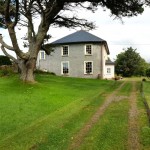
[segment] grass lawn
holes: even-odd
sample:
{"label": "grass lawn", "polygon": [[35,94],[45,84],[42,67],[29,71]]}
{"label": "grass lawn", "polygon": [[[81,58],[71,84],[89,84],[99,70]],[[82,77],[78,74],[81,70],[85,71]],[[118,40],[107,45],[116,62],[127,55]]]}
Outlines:
{"label": "grass lawn", "polygon": [[[101,106],[104,104],[106,97],[116,89],[123,81],[115,81],[91,79],[67,78],[48,75],[37,75],[35,79],[39,82],[35,84],[24,84],[19,80],[17,75],[0,78],[0,150],[67,150],[67,149],[74,137],[84,126],[97,110]],[[118,101],[111,103],[106,110],[99,121],[93,126],[85,138],[79,150],[127,150],[128,126],[128,121],[129,103],[128,98],[132,89],[132,80],[127,79],[123,87],[118,92],[116,96],[123,99]],[[143,150],[150,150],[150,130],[146,116],[145,110],[141,98],[139,91],[137,91],[138,95],[139,122],[140,132],[140,140]],[[149,95],[150,83],[148,82],[144,82],[144,91],[147,97]],[[136,80],[137,90],[140,86],[140,80]]]}
{"label": "grass lawn", "polygon": [[45,75],[38,75],[36,78],[39,83],[32,85],[24,84],[20,82],[17,76],[13,76],[0,78],[0,150],[23,150],[35,148],[45,150],[65,149],[68,145],[73,134],[83,126],[83,125],[103,102],[105,97],[109,93],[113,91],[117,87],[120,82],[111,81],[105,80],[81,79],[73,78],[67,78]]}
{"label": "grass lawn", "polygon": [[[150,150],[150,124],[149,124],[147,115],[144,104],[141,97],[140,93],[138,91],[138,103],[139,115],[139,119],[140,135],[140,140],[142,145],[142,149],[145,150]],[[149,103],[150,106],[150,81],[145,81],[147,82],[143,82],[143,90],[146,97],[146,99]],[[137,83],[139,84],[137,88],[139,89],[139,87],[141,83]]]}

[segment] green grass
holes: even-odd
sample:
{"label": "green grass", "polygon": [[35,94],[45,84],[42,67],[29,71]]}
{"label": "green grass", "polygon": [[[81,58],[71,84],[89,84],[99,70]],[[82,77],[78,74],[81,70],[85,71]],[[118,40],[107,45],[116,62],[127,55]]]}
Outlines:
{"label": "green grass", "polygon": [[130,92],[132,91],[132,87],[131,82],[127,81],[124,86],[120,89],[119,93],[117,93],[117,95],[126,96],[130,96]]}
{"label": "green grass", "polygon": [[145,78],[147,80],[149,80],[145,77],[125,77],[124,76],[123,81],[141,81]]}
{"label": "green grass", "polygon": [[0,149],[3,150],[25,150],[30,148],[34,148],[43,150],[53,149],[51,150],[59,149],[61,150],[67,147],[73,134],[80,129],[96,110],[97,107],[103,103],[105,97],[109,93],[113,91],[121,82],[110,81],[104,80],[82,79],[72,78],[66,78],[47,75],[38,75],[35,79],[39,82],[36,84],[24,84],[20,81],[16,75],[11,76],[0,78]]}
{"label": "green grass", "polygon": [[146,99],[150,107],[150,81],[145,81],[147,82],[143,82],[143,89],[145,96]]}
{"label": "green grass", "polygon": [[[90,132],[88,136],[86,138],[83,145],[82,144],[81,150],[111,150],[126,150],[127,148],[127,140],[128,132],[127,134],[128,128],[128,118],[129,104],[127,99],[125,98],[121,100],[122,101],[112,103],[109,107],[105,112],[103,116],[101,117],[99,121],[95,126]],[[130,89],[131,87],[131,83],[127,83],[119,92],[118,95],[120,95],[124,96],[129,95],[130,91],[125,89]]]}
{"label": "green grass", "polygon": [[[139,91],[141,89],[139,89],[141,82],[138,82],[137,91],[138,89],[138,103],[139,117],[139,121],[140,135],[141,149],[144,150],[150,150],[150,128],[147,115],[143,101],[141,95]],[[145,96],[146,94],[146,98],[149,94],[150,84],[150,82],[145,82],[143,83],[144,85],[143,89],[144,91]]]}
{"label": "green grass", "polygon": [[[80,131],[91,117],[104,102],[107,95],[113,92],[123,81],[114,81],[90,79],[68,78],[46,75],[37,75],[35,79],[39,82],[35,84],[24,84],[19,80],[17,75],[12,75],[14,76],[0,77],[0,150],[30,150],[28,149],[37,150],[66,150],[73,139],[74,135]],[[106,110],[100,119],[90,131],[83,142],[80,148],[82,150],[126,150],[127,148],[128,115],[129,107],[128,98],[132,89],[131,82],[126,80],[125,84],[116,95],[118,96],[122,96],[122,100],[111,104]],[[139,123],[140,131],[140,140],[143,150],[150,150],[150,130],[145,110],[141,98],[140,94],[138,94]],[[144,91],[146,96],[149,96],[150,82],[144,82]],[[141,83],[136,80],[138,90]]]}

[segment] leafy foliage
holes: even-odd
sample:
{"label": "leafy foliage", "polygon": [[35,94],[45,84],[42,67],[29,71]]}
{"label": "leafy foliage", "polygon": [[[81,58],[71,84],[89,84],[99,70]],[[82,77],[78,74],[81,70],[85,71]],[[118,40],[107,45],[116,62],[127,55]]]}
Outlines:
{"label": "leafy foliage", "polygon": [[146,70],[146,75],[149,79],[150,78],[150,68]]}
{"label": "leafy foliage", "polygon": [[0,59],[0,66],[5,65],[11,65],[12,63],[10,60],[7,56],[2,56],[1,54]]}
{"label": "leafy foliage", "polygon": [[148,65],[144,59],[142,58],[141,57],[136,51],[136,49],[134,49],[131,47],[128,48],[123,52],[117,55],[117,58],[115,62],[115,69],[117,74],[121,74],[121,75],[126,77],[130,77],[134,75],[137,76],[141,76],[145,75],[145,72],[148,66]]}

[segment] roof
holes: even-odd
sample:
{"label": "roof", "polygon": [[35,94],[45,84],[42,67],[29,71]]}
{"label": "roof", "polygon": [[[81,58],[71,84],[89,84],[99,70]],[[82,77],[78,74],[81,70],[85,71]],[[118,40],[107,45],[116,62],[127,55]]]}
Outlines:
{"label": "roof", "polygon": [[68,35],[55,41],[49,44],[54,45],[58,45],[67,44],[82,43],[103,43],[105,47],[108,54],[109,54],[109,51],[108,46],[106,41],[90,33],[83,30],[79,30],[81,31],[78,31],[74,33]]}
{"label": "roof", "polygon": [[109,58],[108,60],[106,60],[105,64],[108,65],[114,65],[116,63],[112,62]]}

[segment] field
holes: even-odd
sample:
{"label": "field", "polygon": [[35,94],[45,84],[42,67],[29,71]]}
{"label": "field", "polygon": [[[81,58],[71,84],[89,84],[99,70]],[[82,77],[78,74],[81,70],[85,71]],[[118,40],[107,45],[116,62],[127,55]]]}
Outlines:
{"label": "field", "polygon": [[[90,79],[66,78],[47,75],[36,75],[37,84],[25,84],[18,80],[18,76],[14,75],[15,76],[1,77],[0,80],[0,150],[67,150],[71,149],[88,150],[86,149],[95,150],[123,150],[130,149],[130,144],[135,141],[131,141],[129,143],[130,135],[138,136],[140,145],[137,144],[139,149],[143,149],[147,150],[150,149],[150,132],[146,115],[144,111],[144,106],[141,100],[140,94],[135,95],[139,89],[140,83],[138,80],[134,84],[130,81],[114,81]],[[139,111],[140,117],[135,119],[135,121],[139,126],[138,134],[134,133],[128,133],[132,127],[129,112],[134,113],[132,110],[131,103],[132,95],[134,95],[137,100],[136,104]],[[134,85],[136,89],[132,89]]]}

